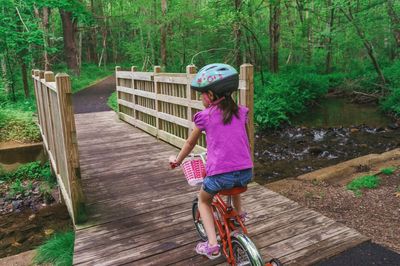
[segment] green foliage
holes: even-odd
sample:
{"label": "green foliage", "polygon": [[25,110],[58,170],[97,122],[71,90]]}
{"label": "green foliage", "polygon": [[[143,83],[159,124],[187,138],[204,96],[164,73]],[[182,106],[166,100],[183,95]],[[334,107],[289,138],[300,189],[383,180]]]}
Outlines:
{"label": "green foliage", "polygon": [[34,263],[39,264],[43,264],[58,265],[67,266],[72,265],[74,245],[75,235],[74,231],[68,231],[70,232],[58,233],[54,235],[44,244],[39,247],[36,254],[34,259]]}
{"label": "green foliage", "polygon": [[384,168],[380,170],[380,172],[386,175],[390,175],[394,173],[396,171],[396,167],[387,167],[389,168]]}
{"label": "green foliage", "polygon": [[51,186],[47,183],[42,183],[39,188],[39,191],[43,198],[46,202],[50,202],[52,199],[52,186]]}
{"label": "green foliage", "polygon": [[268,127],[277,127],[283,122],[289,122],[290,116],[300,113],[306,108],[306,104],[325,94],[329,87],[329,80],[327,76],[310,73],[295,71],[288,74],[276,75],[268,75],[266,85],[262,87],[259,75],[255,77],[255,101],[254,105],[255,113],[255,120],[260,130]]}
{"label": "green foliage", "polygon": [[26,143],[37,142],[41,140],[40,131],[37,125],[33,120],[33,113],[29,111],[20,111],[15,109],[11,109],[5,108],[0,111],[0,142],[13,141],[25,142]]}
{"label": "green foliage", "polygon": [[372,175],[365,175],[367,176],[363,176],[356,178],[347,184],[346,188],[349,190],[351,190],[357,195],[361,194],[361,190],[365,188],[372,189],[379,187],[380,181],[379,177]]}
{"label": "green foliage", "polygon": [[41,180],[45,181],[53,187],[56,183],[56,179],[51,173],[50,167],[48,162],[42,165],[39,161],[34,162],[22,165],[12,172],[6,173],[5,172],[0,176],[0,180],[9,181],[29,179],[30,180]]}
{"label": "green foliage", "polygon": [[24,186],[20,180],[21,179],[17,179],[11,184],[10,189],[9,196],[14,197],[19,194],[24,195],[27,188]]}
{"label": "green foliage", "polygon": [[76,76],[69,70],[64,66],[59,66],[55,67],[54,72],[65,72],[70,75],[71,79],[72,87],[72,92],[77,92],[83,89],[96,83],[100,80],[113,74],[114,69],[112,66],[104,67],[99,67],[94,64],[83,64],[81,70],[80,76]]}
{"label": "green foliage", "polygon": [[117,96],[117,92],[113,92],[109,98],[108,99],[107,104],[110,108],[116,112],[118,111]]}
{"label": "green foliage", "polygon": [[380,103],[381,105],[382,110],[389,113],[393,113],[395,116],[400,117],[400,65],[400,61],[398,61],[391,66],[384,69],[384,73],[389,83],[389,92],[387,96],[382,99]]}

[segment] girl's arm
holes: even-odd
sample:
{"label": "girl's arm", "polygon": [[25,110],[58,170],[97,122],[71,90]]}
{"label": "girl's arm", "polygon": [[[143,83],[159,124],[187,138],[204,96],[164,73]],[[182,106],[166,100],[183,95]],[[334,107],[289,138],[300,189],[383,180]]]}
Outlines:
{"label": "girl's arm", "polygon": [[189,137],[186,141],[180,152],[176,158],[174,163],[178,164],[178,165],[182,163],[182,162],[190,153],[196,145],[198,140],[201,135],[201,130],[195,126],[194,126],[193,130]]}

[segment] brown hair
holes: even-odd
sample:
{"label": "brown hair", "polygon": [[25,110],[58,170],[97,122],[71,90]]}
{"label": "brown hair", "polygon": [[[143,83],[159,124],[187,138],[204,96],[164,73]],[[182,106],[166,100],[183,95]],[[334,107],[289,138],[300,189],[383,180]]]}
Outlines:
{"label": "brown hair", "polygon": [[238,106],[230,95],[226,95],[224,100],[221,101],[218,105],[218,106],[223,112],[223,124],[226,125],[231,123],[233,115],[238,118],[239,118],[239,110]]}

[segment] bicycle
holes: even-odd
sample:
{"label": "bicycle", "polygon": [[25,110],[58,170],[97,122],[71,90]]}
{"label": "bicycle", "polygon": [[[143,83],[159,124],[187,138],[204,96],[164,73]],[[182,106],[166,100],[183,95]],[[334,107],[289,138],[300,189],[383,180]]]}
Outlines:
{"label": "bicycle", "polygon": [[[264,261],[256,246],[247,235],[247,230],[240,216],[234,209],[232,205],[232,196],[240,194],[246,191],[248,187],[236,187],[231,189],[221,191],[214,196],[212,204],[213,216],[214,222],[219,240],[221,244],[222,253],[230,265],[273,266],[280,266],[282,265],[278,259],[273,259],[266,263]],[[205,172],[204,166],[205,160],[205,153],[201,154],[192,154],[188,156],[194,161],[194,157],[201,157],[201,162],[198,161],[189,167],[183,163],[184,171],[186,177],[190,185],[200,184]],[[193,202],[192,209],[192,214],[196,230],[199,236],[203,241],[207,241],[207,235],[203,225],[198,207],[198,198],[196,197]],[[225,202],[221,196],[228,196]],[[187,175],[191,175],[189,178]]]}

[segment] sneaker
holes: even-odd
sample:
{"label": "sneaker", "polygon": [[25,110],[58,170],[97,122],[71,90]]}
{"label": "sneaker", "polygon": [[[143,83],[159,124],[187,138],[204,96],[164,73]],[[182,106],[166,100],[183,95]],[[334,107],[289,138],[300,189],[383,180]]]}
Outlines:
{"label": "sneaker", "polygon": [[197,254],[204,255],[208,257],[208,258],[212,260],[218,258],[221,254],[220,250],[220,246],[218,244],[212,247],[209,246],[208,241],[204,242],[201,242],[197,244],[196,249]]}

